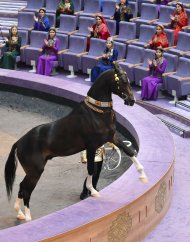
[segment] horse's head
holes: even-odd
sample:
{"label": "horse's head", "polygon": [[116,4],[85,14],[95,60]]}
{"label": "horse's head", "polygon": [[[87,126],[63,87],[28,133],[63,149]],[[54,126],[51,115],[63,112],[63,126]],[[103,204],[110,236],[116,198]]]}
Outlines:
{"label": "horse's head", "polygon": [[128,78],[127,73],[123,71],[123,70],[116,62],[114,65],[114,72],[115,70],[113,85],[113,93],[114,93],[119,96],[124,100],[124,104],[128,105],[133,106],[135,102],[136,101],[131,88]]}

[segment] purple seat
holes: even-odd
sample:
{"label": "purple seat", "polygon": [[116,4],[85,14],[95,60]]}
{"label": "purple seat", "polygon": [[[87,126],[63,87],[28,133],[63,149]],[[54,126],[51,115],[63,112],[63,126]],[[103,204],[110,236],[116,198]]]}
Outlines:
{"label": "purple seat", "polygon": [[106,23],[107,25],[111,36],[115,36],[116,34],[116,21],[115,20],[107,19],[106,18]]}
{"label": "purple seat", "polygon": [[27,0],[27,5],[25,9],[24,10],[24,11],[28,11],[33,12],[38,11],[40,8],[45,6],[45,0]]}
{"label": "purple seat", "polygon": [[188,21],[188,26],[184,27],[183,28],[185,32],[190,33],[190,9],[185,9],[186,13],[187,13]]}
{"label": "purple seat", "polygon": [[174,30],[170,29],[165,29],[165,32],[167,36],[168,40],[169,46],[173,46],[174,42]]}
{"label": "purple seat", "polygon": [[81,58],[83,54],[84,56],[86,50],[87,38],[83,36],[77,36],[71,35],[69,39],[69,51],[59,55],[59,65],[65,68],[63,69],[65,70],[69,70],[69,65],[73,66],[73,70],[76,71],[82,70],[81,69]]}
{"label": "purple seat", "polygon": [[180,56],[184,55],[185,54],[190,51],[190,45],[186,43],[190,43],[190,33],[180,32],[178,34],[178,40],[176,48],[169,48],[168,51],[169,53],[174,54]]}
{"label": "purple seat", "polygon": [[168,73],[174,72],[176,71],[178,63],[178,56],[167,53],[164,53],[164,58],[168,59],[167,60],[167,64],[165,72],[163,75],[162,80],[163,78],[163,89],[167,90],[167,87],[166,76],[170,74]]}
{"label": "purple seat", "polygon": [[59,3],[60,3],[60,0],[46,0],[46,12],[49,13],[56,13],[57,8]]}
{"label": "purple seat", "polygon": [[75,14],[79,11],[81,11],[84,7],[84,0],[72,0],[74,7]]}
{"label": "purple seat", "polygon": [[169,75],[165,77],[165,82],[167,83],[166,88],[169,94],[174,95],[172,96],[176,95],[178,97],[179,97],[190,94],[190,59],[184,58],[185,57],[180,57],[176,73],[174,74]]}
{"label": "purple seat", "polygon": [[88,36],[90,34],[88,28],[88,27],[92,26],[95,22],[95,18],[90,17],[86,17],[80,16],[79,19],[79,28],[78,32],[75,33],[75,35],[86,36]]}
{"label": "purple seat", "polygon": [[140,85],[140,81],[145,77],[148,76],[149,72],[149,66],[147,62],[147,59],[151,59],[151,60],[155,58],[155,50],[147,49],[146,49],[144,53],[143,64],[139,66],[134,67],[134,75],[135,83],[136,85]]}
{"label": "purple seat", "polygon": [[111,19],[109,18],[112,17],[114,15],[116,2],[112,0],[107,0],[103,1],[103,3],[102,16],[107,19]]}
{"label": "purple seat", "polygon": [[126,53],[127,45],[123,43],[118,42],[114,42],[114,48],[117,49],[118,53],[117,61],[121,60],[126,58]]}
{"label": "purple seat", "polygon": [[28,31],[22,30],[18,30],[19,36],[21,37],[22,41],[21,47],[22,46],[23,46],[27,45],[29,40],[28,37]]}
{"label": "purple seat", "polygon": [[143,3],[141,7],[141,17],[135,19],[135,17],[133,21],[133,19],[131,20],[137,24],[137,37],[139,37],[140,29],[140,24],[151,24],[158,19],[157,5],[153,4]]}
{"label": "purple seat", "polygon": [[33,60],[37,62],[38,58],[40,54],[40,49],[42,48],[44,41],[45,38],[47,38],[47,32],[37,31],[33,30],[31,33],[30,38],[30,46],[27,47],[21,50],[21,61],[25,62],[27,65],[31,65],[31,60]]}
{"label": "purple seat", "polygon": [[159,19],[153,23],[154,25],[161,24],[165,26],[168,26],[169,25],[171,21],[170,16],[175,10],[175,8],[171,6],[169,6],[161,5],[160,8],[160,12]]}
{"label": "purple seat", "polygon": [[135,81],[134,72],[134,67],[138,65],[142,65],[144,54],[144,48],[132,45],[128,45],[127,54],[126,60],[123,62],[119,62],[119,63],[123,69],[127,72],[130,83],[133,83]]}
{"label": "purple seat", "polygon": [[89,51],[87,55],[82,56],[82,60],[81,65],[82,63],[82,69],[83,73],[88,73],[87,69],[91,69],[96,65],[98,61],[97,57],[101,56],[105,48],[105,45],[106,41],[101,39],[91,38],[90,41],[90,47]]}
{"label": "purple seat", "polygon": [[80,13],[79,12],[80,16],[94,16],[95,14],[100,12],[100,9],[99,0],[84,0],[84,11]]}
{"label": "purple seat", "polygon": [[18,14],[18,29],[28,30],[33,28],[34,24],[34,14],[33,12],[29,12],[19,11]]}
{"label": "purple seat", "polygon": [[120,21],[119,26],[120,32],[119,30],[119,35],[115,38],[114,39],[115,41],[120,42],[127,43],[127,41],[132,40],[134,40],[136,37],[136,24],[134,23],[122,21]]}
{"label": "purple seat", "polygon": [[149,40],[151,40],[153,35],[154,35],[155,31],[155,26],[146,25],[142,24],[141,26],[140,24],[140,32],[139,39],[133,42],[130,43],[133,45],[135,45],[143,47],[146,45]]}
{"label": "purple seat", "polygon": [[138,13],[138,3],[136,2],[132,2],[134,1],[130,2],[132,1],[127,2],[129,3],[129,5],[131,8],[133,14],[133,18],[136,17],[137,17]]}
{"label": "purple seat", "polygon": [[71,32],[75,31],[77,26],[77,17],[73,15],[64,15],[64,14],[60,16],[60,28],[58,30],[59,33],[71,34]]}
{"label": "purple seat", "polygon": [[55,14],[51,13],[48,13],[46,14],[49,19],[50,25],[50,27],[55,27],[55,24],[56,18]]}

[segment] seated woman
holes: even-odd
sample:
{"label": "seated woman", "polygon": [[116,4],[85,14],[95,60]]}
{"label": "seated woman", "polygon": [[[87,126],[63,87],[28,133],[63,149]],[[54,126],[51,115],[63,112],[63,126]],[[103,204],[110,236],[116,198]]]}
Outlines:
{"label": "seated woman", "polygon": [[108,37],[110,37],[110,33],[105,20],[102,16],[98,15],[97,17],[96,15],[96,22],[92,27],[88,27],[88,29],[90,32],[90,37],[102,39],[107,40]]}
{"label": "seated woman", "polygon": [[43,55],[42,55],[38,58],[37,71],[36,73],[38,74],[45,75],[49,76],[51,74],[53,67],[53,61],[56,61],[58,58],[58,52],[60,43],[58,38],[56,38],[56,32],[55,28],[50,28],[48,36],[48,37],[49,38],[44,40],[44,44],[42,48],[43,50]]}
{"label": "seated woman", "polygon": [[74,6],[72,0],[61,0],[61,1],[58,5],[56,12],[56,27],[58,28],[60,25],[60,15],[62,14],[73,15],[74,13]]}
{"label": "seated woman", "polygon": [[164,30],[164,26],[160,24],[159,23],[156,27],[156,33],[152,36],[152,40],[149,41],[148,44],[143,47],[149,47],[151,49],[156,50],[158,47],[167,48],[169,45],[167,36]]}
{"label": "seated woman", "polygon": [[142,79],[142,87],[141,98],[144,100],[149,100],[153,99],[153,100],[157,99],[158,93],[158,84],[161,83],[162,83],[162,74],[163,74],[165,70],[167,65],[167,61],[163,56],[163,52],[164,52],[163,48],[159,47],[158,47],[156,51],[155,58],[156,59],[152,60],[148,59],[148,60],[150,75]]}
{"label": "seated woman", "polygon": [[114,15],[111,19],[117,20],[116,21],[116,33],[118,36],[119,32],[119,22],[122,21],[129,21],[132,17],[133,19],[133,15],[131,7],[129,5],[127,0],[120,0],[120,3],[116,3],[115,11]]}
{"label": "seated woman", "polygon": [[34,18],[34,22],[35,20],[34,26],[34,30],[42,31],[46,31],[48,32],[50,28],[50,22],[47,16],[46,15],[46,10],[44,8],[40,8],[38,14],[37,18],[35,15]]}
{"label": "seated woman", "polygon": [[20,36],[18,35],[18,31],[17,26],[12,26],[10,30],[8,38],[6,40],[6,52],[4,52],[3,56],[0,62],[0,66],[1,68],[10,69],[14,69],[16,60],[16,57],[21,54],[20,53],[21,41],[22,41]]}
{"label": "seated woman", "polygon": [[188,19],[186,11],[184,9],[183,3],[181,2],[177,2],[176,6],[176,10],[171,16],[170,14],[171,24],[171,29],[175,30],[174,31],[174,44],[176,47],[177,43],[178,37],[178,32],[183,30],[182,29],[182,28],[188,25]]}
{"label": "seated woman", "polygon": [[94,82],[101,73],[107,70],[112,68],[113,67],[112,65],[113,61],[116,61],[118,56],[118,52],[115,48],[114,50],[113,40],[112,38],[108,38],[106,42],[106,47],[102,56],[102,58],[96,66],[94,67],[93,68],[91,72],[91,82]]}

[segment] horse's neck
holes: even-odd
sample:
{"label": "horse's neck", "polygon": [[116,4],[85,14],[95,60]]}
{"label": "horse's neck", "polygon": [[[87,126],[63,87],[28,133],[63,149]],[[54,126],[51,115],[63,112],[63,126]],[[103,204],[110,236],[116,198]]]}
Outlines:
{"label": "horse's neck", "polygon": [[108,102],[112,101],[112,97],[111,84],[110,76],[109,79],[98,79],[93,85],[88,92],[88,96],[89,96],[95,99],[96,100],[104,102]]}

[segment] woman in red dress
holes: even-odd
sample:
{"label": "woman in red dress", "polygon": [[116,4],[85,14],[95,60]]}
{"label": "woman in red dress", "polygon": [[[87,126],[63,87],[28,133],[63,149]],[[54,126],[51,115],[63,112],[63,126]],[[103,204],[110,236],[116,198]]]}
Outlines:
{"label": "woman in red dress", "polygon": [[170,14],[171,24],[171,29],[175,30],[174,31],[174,44],[176,47],[177,43],[178,37],[178,32],[183,30],[182,29],[183,27],[188,25],[188,18],[182,2],[177,2],[176,6],[176,10],[171,16]]}
{"label": "woman in red dress", "polygon": [[160,24],[159,23],[156,27],[156,33],[152,36],[152,40],[149,41],[147,45],[145,45],[145,47],[149,47],[151,49],[155,50],[159,47],[166,48],[169,46],[168,41],[167,35],[166,34],[164,30],[164,26]]}
{"label": "woman in red dress", "polygon": [[96,15],[96,24],[95,24],[91,27],[88,28],[88,29],[90,32],[90,37],[102,39],[107,40],[108,37],[110,37],[110,33],[105,21],[105,20],[102,16],[98,15],[97,17]]}

